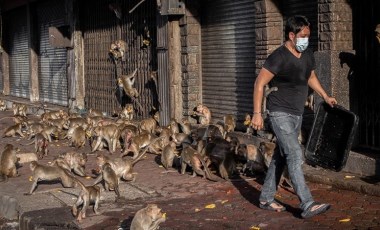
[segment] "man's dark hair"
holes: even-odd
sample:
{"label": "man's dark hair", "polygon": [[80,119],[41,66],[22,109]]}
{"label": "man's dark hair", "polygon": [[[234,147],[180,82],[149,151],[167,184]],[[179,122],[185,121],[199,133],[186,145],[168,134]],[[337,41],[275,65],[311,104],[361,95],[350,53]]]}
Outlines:
{"label": "man's dark hair", "polygon": [[285,39],[288,40],[289,38],[289,33],[292,32],[295,34],[296,34],[302,30],[302,28],[306,26],[310,26],[310,24],[308,20],[305,16],[300,15],[296,15],[289,18],[288,19],[286,23],[285,30]]}

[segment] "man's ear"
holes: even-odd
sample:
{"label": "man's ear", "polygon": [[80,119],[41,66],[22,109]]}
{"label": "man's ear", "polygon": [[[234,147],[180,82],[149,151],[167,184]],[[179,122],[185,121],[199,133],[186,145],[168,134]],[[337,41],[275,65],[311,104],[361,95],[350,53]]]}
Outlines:
{"label": "man's ear", "polygon": [[296,35],[295,33],[291,32],[289,32],[289,39],[293,41],[295,39]]}

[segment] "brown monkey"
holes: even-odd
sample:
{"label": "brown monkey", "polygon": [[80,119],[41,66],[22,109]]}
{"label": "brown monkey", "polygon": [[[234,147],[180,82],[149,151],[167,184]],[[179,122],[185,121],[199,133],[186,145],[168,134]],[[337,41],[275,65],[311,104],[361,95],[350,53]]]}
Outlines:
{"label": "brown monkey", "polygon": [[174,158],[177,154],[176,148],[176,144],[172,141],[170,141],[164,148],[161,155],[161,162],[164,167],[168,172],[169,168],[172,168],[174,160]]}
{"label": "brown monkey", "polygon": [[243,124],[247,127],[246,132],[246,134],[253,134],[253,129],[251,123],[252,119],[250,114],[247,113],[245,116],[245,118]]}
{"label": "brown monkey", "polygon": [[83,127],[77,126],[79,127],[70,128],[67,133],[66,137],[71,141],[70,145],[77,148],[81,148],[81,147],[85,146],[86,140],[86,132]]}
{"label": "brown monkey", "polygon": [[209,109],[204,105],[201,104],[197,106],[193,114],[193,116],[198,117],[198,120],[201,125],[209,125],[211,121],[211,113]]}
{"label": "brown monkey", "polygon": [[[120,199],[119,180],[119,179],[112,167],[110,163],[105,163],[102,167],[101,173],[101,177],[104,182],[105,189],[108,191],[113,190],[115,191],[116,196],[116,200]],[[95,184],[96,184],[101,181],[96,180],[94,183]]]}
{"label": "brown monkey", "polygon": [[83,177],[86,176],[85,170],[85,166],[87,162],[88,159],[86,154],[85,153],[71,152],[61,153],[56,159],[53,160],[52,165],[56,165],[60,167],[69,171],[69,172],[74,171],[74,173],[78,175]]}
{"label": "brown monkey", "polygon": [[[263,141],[264,142],[261,142],[258,151],[262,154],[266,168],[269,168],[269,163],[270,165],[276,146],[276,144],[272,142]],[[289,176],[288,170],[286,164],[280,179],[279,185],[286,188],[287,187],[292,187],[292,184],[290,179]]]}
{"label": "brown monkey", "polygon": [[191,133],[191,125],[188,119],[184,118],[179,123],[179,124],[181,128],[181,131],[186,134],[190,135]]}
{"label": "brown monkey", "polygon": [[275,91],[278,91],[278,88],[276,87],[269,87],[269,85],[265,85],[264,92],[263,100],[262,105],[262,114],[265,119],[266,117],[268,112],[266,108],[266,101],[269,94]]}
{"label": "brown monkey", "polygon": [[224,119],[224,127],[225,133],[229,133],[234,131],[236,126],[236,120],[234,116],[232,115],[226,115],[222,118]]}
{"label": "brown monkey", "polygon": [[109,125],[95,127],[94,131],[94,135],[97,136],[96,144],[95,145],[92,150],[92,152],[95,152],[99,148],[101,144],[103,139],[107,142],[109,152],[112,154],[116,149],[117,142],[119,141],[120,133],[120,131],[117,125],[113,124],[109,124]]}
{"label": "brown monkey", "polygon": [[162,213],[160,208],[155,204],[149,204],[144,208],[137,211],[131,223],[130,229],[133,230],[154,230],[159,229],[159,225],[163,222],[165,222],[166,218],[164,214]]}
{"label": "brown monkey", "polygon": [[57,119],[61,118],[66,119],[68,118],[68,114],[64,111],[62,110],[58,110],[56,111],[48,111],[44,112],[41,116],[41,120],[44,121],[52,120],[53,119]]}
{"label": "brown monkey", "polygon": [[12,106],[13,114],[16,115],[26,116],[27,106],[24,104],[17,103],[13,103]]}
{"label": "brown monkey", "polygon": [[144,130],[145,131],[149,133],[154,133],[154,132],[158,125],[160,117],[159,114],[159,112],[156,112],[152,117],[145,119],[140,122],[139,127],[140,132],[141,134]]}
{"label": "brown monkey", "polygon": [[19,176],[17,169],[17,164],[19,160],[19,159],[16,154],[17,150],[13,145],[9,144],[7,144],[4,149],[1,155],[0,160],[0,173],[1,179],[0,181],[7,181],[9,177],[15,177]]}
{"label": "brown monkey", "polygon": [[[217,179],[210,171],[205,162],[203,158],[194,148],[189,145],[182,150],[181,155],[181,174],[185,174],[186,169],[187,165],[191,166],[193,170],[193,175],[191,176],[195,177],[197,174],[212,181],[220,181],[218,177]],[[202,171],[202,165],[204,169]]]}
{"label": "brown monkey", "polygon": [[68,129],[72,127],[80,126],[84,128],[84,129],[88,129],[89,127],[89,123],[88,125],[87,120],[81,117],[76,117],[74,118],[69,118],[64,126],[65,129]]}
{"label": "brown monkey", "polygon": [[64,187],[66,188],[71,187],[75,187],[77,186],[77,182],[63,169],[57,166],[54,166],[42,165],[35,161],[30,162],[30,168],[33,174],[32,179],[33,177],[33,183],[32,185],[29,193],[25,193],[25,195],[32,195],[34,191],[37,187],[38,182],[41,181],[53,181],[59,179]]}
{"label": "brown monkey", "polygon": [[119,117],[128,120],[126,121],[130,121],[133,120],[134,116],[134,111],[133,104],[127,103],[129,104],[126,104],[119,115]]}
{"label": "brown monkey", "polygon": [[125,55],[128,50],[127,44],[125,41],[121,40],[117,40],[112,43],[111,44],[109,52],[110,56],[115,60],[117,60],[122,59],[124,62],[125,60]]}
{"label": "brown monkey", "polygon": [[133,73],[132,73],[128,75],[122,75],[117,79],[119,87],[124,89],[125,93],[130,97],[132,98],[136,98],[139,97],[139,94],[136,88],[133,87],[134,83],[136,78],[135,77],[136,74],[138,69],[136,68]]}
{"label": "brown monkey", "polygon": [[11,126],[6,129],[3,135],[3,137],[15,137],[16,134],[21,135],[19,136],[24,137],[24,135],[21,130],[22,128],[22,124],[20,123],[18,124],[16,124]]}
{"label": "brown monkey", "polygon": [[0,99],[0,111],[6,111],[7,108],[6,103],[4,100]]}
{"label": "brown monkey", "polygon": [[375,31],[377,40],[380,45],[380,25],[379,23],[376,27]]}
{"label": "brown monkey", "polygon": [[40,160],[41,159],[43,158],[43,157],[48,155],[48,150],[47,148],[49,144],[48,140],[40,133],[38,133],[34,136],[34,140],[31,142],[24,145],[30,145],[34,143],[35,147],[35,152]]}
{"label": "brown monkey", "polygon": [[90,107],[88,115],[89,117],[93,117],[97,116],[99,117],[103,117],[103,113],[99,110],[98,110],[91,108]]}
{"label": "brown monkey", "polygon": [[[98,207],[99,209],[100,194],[100,190],[99,186],[93,185],[95,186],[85,186],[82,182],[77,179],[73,178],[76,182],[81,188],[81,190],[75,203],[72,208],[72,214],[76,217],[78,221],[80,221],[86,217],[86,211],[89,206],[89,205],[94,204],[93,211],[94,209],[95,214],[99,214]],[[78,207],[81,206],[82,205],[81,209],[78,214]]]}
{"label": "brown monkey", "polygon": [[255,145],[251,144],[240,144],[237,149],[237,161],[244,163],[242,170],[243,173],[246,173],[247,170],[252,173],[263,173],[266,171],[267,167],[265,163],[263,154],[261,153]]}
{"label": "brown monkey", "polygon": [[172,118],[171,121],[170,119],[169,128],[171,132],[171,134],[179,133],[179,125],[175,118]]}
{"label": "brown monkey", "polygon": [[47,124],[53,126],[57,127],[58,130],[62,130],[63,129],[66,122],[66,119],[60,118],[56,118],[58,119],[51,119],[46,121]]}
{"label": "brown monkey", "polygon": [[39,132],[50,142],[52,142],[52,137],[53,135],[56,139],[57,138],[59,134],[59,131],[57,127],[50,125],[44,125],[43,128],[43,130]]}
{"label": "brown monkey", "polygon": [[[130,138],[126,140],[126,143],[129,143],[128,147],[126,148],[125,149],[121,155],[122,157],[126,155],[130,152],[133,152],[133,159],[135,159],[138,157],[140,149],[141,149],[147,146],[155,140],[156,140],[161,137],[157,137],[156,135],[149,133],[145,132],[143,133],[138,135]],[[156,153],[160,152],[159,151],[158,149],[152,149],[152,145],[150,150]],[[163,138],[162,136],[161,139]]]}

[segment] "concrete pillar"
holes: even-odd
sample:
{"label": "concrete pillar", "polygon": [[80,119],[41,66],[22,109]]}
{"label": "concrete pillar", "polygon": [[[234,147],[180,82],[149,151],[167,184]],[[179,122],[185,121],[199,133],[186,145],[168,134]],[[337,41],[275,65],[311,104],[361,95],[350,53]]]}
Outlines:
{"label": "concrete pillar", "polygon": [[29,2],[27,5],[27,25],[29,37],[28,36],[29,42],[29,63],[30,69],[29,67],[30,79],[30,100],[31,102],[35,102],[39,101],[39,89],[38,68],[38,56],[36,52],[36,42],[34,24],[32,19],[31,8]]}
{"label": "concrete pillar", "polygon": [[10,93],[10,87],[9,70],[9,56],[8,54],[4,49],[1,54],[2,75],[3,79],[3,94],[5,95],[9,95]]}
{"label": "concrete pillar", "polygon": [[182,82],[181,49],[181,35],[180,31],[179,20],[169,20],[168,33],[169,33],[168,40],[169,64],[170,93],[170,104],[171,112],[170,116],[178,121],[182,118],[183,111],[183,107],[182,102],[183,104],[182,93]]}
{"label": "concrete pillar", "polygon": [[[315,53],[317,64],[317,72],[318,76],[328,93],[336,98],[339,104],[348,109],[350,109],[350,67],[349,65],[356,53],[353,51],[352,28],[352,10],[350,4],[345,0],[337,0],[333,2],[327,2],[324,0],[319,0],[318,11],[319,28],[318,35],[319,40],[318,43],[319,50]],[[323,100],[317,97],[316,103]]]}

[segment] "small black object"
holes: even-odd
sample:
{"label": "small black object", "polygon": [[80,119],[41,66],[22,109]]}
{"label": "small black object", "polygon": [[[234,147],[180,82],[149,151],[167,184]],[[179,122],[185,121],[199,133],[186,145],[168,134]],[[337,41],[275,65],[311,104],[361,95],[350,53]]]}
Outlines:
{"label": "small black object", "polygon": [[321,102],[318,107],[317,111],[305,150],[305,156],[306,162],[312,165],[316,165],[337,171],[341,171],[345,165],[354,139],[359,120],[358,116],[339,105],[329,106],[326,102]]}

